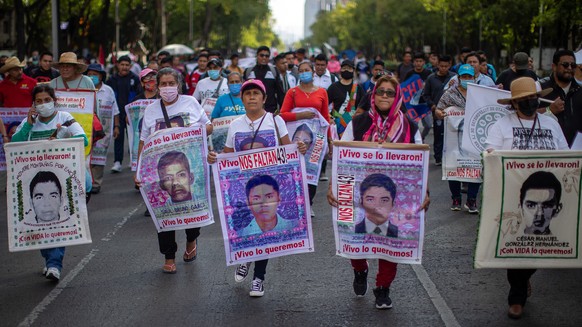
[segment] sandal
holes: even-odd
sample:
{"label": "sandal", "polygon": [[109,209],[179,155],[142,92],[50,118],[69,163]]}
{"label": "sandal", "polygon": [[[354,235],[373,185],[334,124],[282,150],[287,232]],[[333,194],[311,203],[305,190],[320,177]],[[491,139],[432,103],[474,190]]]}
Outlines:
{"label": "sandal", "polygon": [[197,256],[197,240],[194,240],[195,244],[194,248],[190,251],[186,250],[183,256],[183,260],[186,262],[191,262],[195,260]]}
{"label": "sandal", "polygon": [[176,267],[177,266],[173,263],[174,264],[164,264],[163,268],[163,272],[169,274],[175,274],[177,270]]}

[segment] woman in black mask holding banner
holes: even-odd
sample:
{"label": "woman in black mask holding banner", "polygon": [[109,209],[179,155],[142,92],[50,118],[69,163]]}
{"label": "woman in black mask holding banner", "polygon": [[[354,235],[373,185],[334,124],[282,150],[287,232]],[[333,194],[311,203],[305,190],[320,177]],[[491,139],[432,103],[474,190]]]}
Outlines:
{"label": "woman in black mask holding banner", "polygon": [[[535,81],[529,77],[522,77],[513,81],[510,86],[511,98],[497,100],[499,104],[511,105],[512,112],[495,123],[489,130],[486,143],[486,149],[490,152],[494,150],[568,150],[568,144],[558,123],[553,119],[537,112],[539,105],[539,97],[546,95],[551,92],[551,88],[537,92]],[[536,269],[508,269],[507,276],[510,287],[508,298],[509,309],[508,316],[514,319],[519,319],[522,315],[524,306],[527,298],[531,293],[530,277],[535,273]]]}

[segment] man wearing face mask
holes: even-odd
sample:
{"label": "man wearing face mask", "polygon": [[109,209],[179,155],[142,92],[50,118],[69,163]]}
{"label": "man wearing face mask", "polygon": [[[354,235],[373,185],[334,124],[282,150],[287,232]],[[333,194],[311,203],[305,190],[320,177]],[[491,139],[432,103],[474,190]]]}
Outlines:
{"label": "man wearing face mask", "polygon": [[126,113],[124,109],[126,105],[132,101],[141,91],[141,85],[138,76],[130,71],[131,65],[131,59],[127,56],[121,56],[116,63],[117,72],[109,78],[106,82],[114,91],[116,96],[116,100],[119,108],[123,108],[120,112],[119,136],[115,139],[114,146],[114,164],[110,171],[114,173],[119,173],[122,169],[122,163],[124,156],[124,145],[127,122]]}
{"label": "man wearing face mask", "polygon": [[[92,149],[105,148],[105,154],[110,143],[111,137],[110,131],[111,123],[113,123],[113,139],[117,138],[119,134],[119,110],[113,89],[102,82],[107,74],[100,64],[96,63],[88,66],[86,74],[92,81],[97,91],[96,94],[97,101],[96,114],[103,125],[103,129],[106,135],[102,139],[98,141]],[[95,164],[92,160],[91,165],[91,170],[93,179],[93,183],[91,191],[92,194],[99,194],[103,179],[104,163]]]}
{"label": "man wearing face mask", "polygon": [[[501,99],[497,102],[504,105],[510,104],[513,111],[492,125],[487,135],[486,146],[487,151],[502,150],[568,150],[568,145],[559,125],[555,120],[545,115],[535,112],[539,106],[539,97],[548,95],[553,89],[537,90],[535,80],[529,77],[520,77],[512,82],[510,87],[511,93],[511,98]],[[535,273],[536,269],[508,269],[507,278],[510,285],[510,290],[508,296],[508,316],[513,319],[521,318],[526,301],[531,292],[530,278]],[[531,195],[530,202],[538,201],[540,196],[550,195],[549,191],[545,194],[537,194],[537,199],[524,187],[520,196],[520,202],[523,206],[523,199]],[[556,209],[559,202],[559,196],[556,204]],[[561,184],[557,180],[558,188]],[[547,181],[547,175],[543,177]]]}
{"label": "man wearing face mask", "polygon": [[546,113],[550,113],[556,116],[569,145],[571,145],[577,133],[582,131],[582,87],[574,80],[574,71],[577,67],[575,55],[572,50],[559,50],[553,55],[552,75],[540,81],[541,89],[549,88],[553,91],[543,98],[555,101],[545,108]]}
{"label": "man wearing face mask", "polygon": [[221,60],[217,58],[213,58],[208,63],[207,77],[199,81],[193,95],[200,103],[204,109],[206,113],[210,116],[215,106],[217,99],[222,95],[229,93],[229,89],[227,83],[227,79],[222,76],[222,64]]}
{"label": "man wearing face mask", "polygon": [[297,79],[298,79],[298,70],[297,65],[295,65],[296,58],[295,57],[295,53],[294,51],[290,51],[284,54],[287,62],[287,72],[289,73]]}
{"label": "man wearing face mask", "polygon": [[364,112],[363,110],[358,109],[361,101],[364,97],[365,93],[361,85],[354,82],[354,76],[355,66],[353,60],[344,60],[341,65],[340,75],[341,77],[340,81],[331,84],[327,91],[331,111],[337,127],[338,133],[341,136],[347,125],[352,119],[354,115]]}

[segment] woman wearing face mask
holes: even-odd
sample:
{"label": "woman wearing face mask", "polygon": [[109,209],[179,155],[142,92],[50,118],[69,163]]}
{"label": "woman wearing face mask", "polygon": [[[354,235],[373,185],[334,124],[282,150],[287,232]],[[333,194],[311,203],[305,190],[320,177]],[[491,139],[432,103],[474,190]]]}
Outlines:
{"label": "woman wearing face mask", "polygon": [[157,71],[147,68],[141,71],[139,75],[140,81],[142,86],[143,92],[139,93],[135,98],[130,101],[132,102],[137,100],[152,99],[159,99],[160,97],[158,93],[157,81],[156,79],[157,75]]}
{"label": "woman wearing face mask", "polygon": [[233,72],[228,75],[228,86],[230,93],[221,95],[218,99],[211,115],[211,119],[230,116],[241,115],[246,113],[244,105],[242,101],[240,92],[242,84],[242,75],[237,72]]}
{"label": "woman wearing face mask", "polygon": [[[330,119],[329,114],[327,93],[325,89],[317,87],[313,83],[313,77],[314,71],[311,61],[303,61],[298,66],[299,78],[300,84],[287,92],[281,108],[280,115],[286,122],[308,119],[318,119],[315,113],[306,111],[297,113],[291,112],[294,108],[315,108],[328,123]],[[308,187],[309,189],[310,203],[313,204],[313,199],[316,193],[317,186],[309,184]],[[331,140],[331,136],[328,130],[328,140]],[[311,217],[315,216],[312,210]]]}
{"label": "woman wearing face mask", "polygon": [[[32,94],[33,100],[33,104],[28,113],[27,118],[23,120],[12,137],[12,142],[16,142],[42,140],[53,139],[47,136],[56,134],[56,138],[63,138],[78,137],[84,139],[84,145],[88,146],[88,140],[80,124],[75,121],[70,113],[56,110],[55,105],[56,98],[54,89],[47,84],[40,84],[34,88]],[[40,251],[45,260],[45,267],[42,273],[46,278],[56,282],[60,280],[63,259],[65,251],[65,247],[57,247],[59,248],[44,249]]]}
{"label": "woman wearing face mask", "polygon": [[[444,109],[451,107],[456,107],[461,109],[464,111],[466,103],[467,87],[469,83],[475,83],[474,76],[475,75],[474,68],[468,64],[464,64],[459,67],[458,74],[459,84],[446,90],[439,102],[435,111],[435,114],[438,119],[443,119],[446,115]],[[481,183],[465,183],[468,185],[467,192],[467,200],[465,207],[470,214],[478,214],[479,211],[476,200]],[[461,193],[461,181],[449,180],[449,188],[451,192],[452,202],[450,210],[455,211],[460,211],[461,209],[462,198]]]}
{"label": "woman wearing face mask", "polygon": [[[410,120],[403,112],[403,96],[397,79],[389,76],[382,76],[377,81],[373,90],[370,110],[363,114],[355,116],[353,120],[348,124],[341,140],[346,141],[363,141],[383,143],[385,142],[396,143],[422,144],[422,139],[416,124]],[[397,264],[390,261],[379,259],[376,287],[373,292],[376,298],[375,305],[377,309],[388,309],[392,307],[392,302],[389,296],[389,289],[396,275],[397,269]],[[368,272],[368,264],[366,259],[352,259],[351,263],[354,271],[353,291],[358,296],[364,296],[368,288],[367,278]],[[330,205],[337,207],[338,202],[332,191],[330,181],[327,197]],[[427,194],[420,209],[427,210],[430,202],[427,190]]]}
{"label": "woman wearing face mask", "polygon": [[[569,150],[568,144],[560,126],[557,121],[545,115],[536,112],[540,105],[539,98],[552,92],[551,88],[537,92],[536,83],[531,77],[521,77],[513,81],[510,86],[511,98],[499,99],[498,103],[505,105],[510,104],[513,111],[492,125],[487,135],[486,146],[487,151],[502,150]],[[521,318],[526,301],[531,294],[530,278],[535,273],[536,269],[508,269],[507,276],[510,287],[508,298],[509,309],[508,314],[509,318],[517,319]]]}
{"label": "woman wearing face mask", "polygon": [[[172,68],[162,68],[157,75],[157,83],[159,90],[160,100],[154,102],[146,108],[144,114],[139,146],[138,151],[138,160],[143,147],[144,141],[152,134],[161,129],[173,127],[185,127],[191,124],[199,124],[206,125],[206,131],[209,136],[212,132],[212,125],[197,100],[190,96],[181,95],[182,76],[177,71]],[[175,241],[175,231],[158,232],[159,250],[165,257],[165,263],[162,269],[164,273],[172,274],[176,272],[175,257],[177,249],[177,245]],[[186,262],[191,262],[195,260],[197,256],[197,238],[200,233],[200,228],[185,229],[187,237],[186,249],[182,259]],[[166,126],[163,110],[164,107],[170,122],[171,126]],[[135,182],[138,187],[141,186],[136,174]]]}

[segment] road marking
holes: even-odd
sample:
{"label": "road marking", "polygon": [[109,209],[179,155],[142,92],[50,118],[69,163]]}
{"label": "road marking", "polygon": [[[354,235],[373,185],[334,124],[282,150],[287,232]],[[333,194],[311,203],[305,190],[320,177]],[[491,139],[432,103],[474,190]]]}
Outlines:
{"label": "road marking", "polygon": [[92,249],[89,254],[82,259],[73,270],[70,271],[63,280],[61,280],[53,290],[38,304],[22,322],[18,326],[20,327],[31,326],[38,317],[46,308],[49,305],[55,300],[68,285],[84,268],[95,255],[96,255],[99,250],[97,249]]}
{"label": "road marking", "polygon": [[[18,326],[21,327],[31,326],[42,312],[52,303],[73,280],[85,267],[96,254],[100,250],[94,248],[74,267],[56,286],[25,318]],[[123,217],[121,221],[117,223],[112,231],[107,234],[108,235],[100,240],[104,241],[110,241],[113,236],[120,230],[129,219],[142,205],[140,204]]]}
{"label": "road marking", "polygon": [[454,314],[441,295],[437,289],[435,285],[422,265],[411,265],[411,266],[417,277],[428,294],[433,304],[437,310],[442,320],[447,327],[461,327],[457,320]]}

